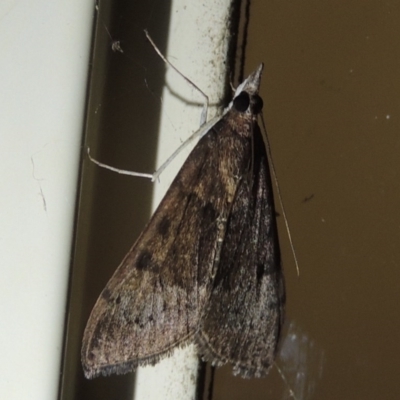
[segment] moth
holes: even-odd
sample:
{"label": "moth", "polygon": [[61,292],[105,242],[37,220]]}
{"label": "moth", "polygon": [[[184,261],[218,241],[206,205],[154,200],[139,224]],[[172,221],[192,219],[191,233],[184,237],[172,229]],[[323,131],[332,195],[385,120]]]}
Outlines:
{"label": "moth", "polygon": [[237,89],[231,102],[222,115],[201,138],[186,160],[151,219],[102,292],[92,311],[84,333],[81,357],[85,376],[89,378],[116,373],[123,374],[145,365],[153,365],[163,358],[170,355],[175,348],[194,342],[202,359],[216,366],[231,363],[234,374],[246,378],[265,376],[274,361],[284,318],[285,292],[278,239],[272,188],[266,149],[257,121],[257,115],[262,111],[263,101],[258,94],[263,67],[262,63]]}

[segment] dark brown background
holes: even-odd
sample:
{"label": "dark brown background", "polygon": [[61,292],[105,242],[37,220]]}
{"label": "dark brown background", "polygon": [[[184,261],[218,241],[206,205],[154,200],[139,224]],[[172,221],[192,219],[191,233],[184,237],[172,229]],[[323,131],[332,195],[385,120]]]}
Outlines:
{"label": "dark brown background", "polygon": [[[277,362],[298,399],[352,400],[400,399],[400,347],[399,343],[400,265],[399,235],[400,95],[400,2],[391,1],[258,1],[252,3],[246,67],[247,73],[263,60],[265,68],[261,94],[264,100],[264,111],[273,157],[300,269],[298,278],[281,216],[280,235],[288,294],[286,335],[282,356]],[[133,170],[152,171],[164,67],[143,38],[142,29],[148,28],[157,44],[164,49],[168,26],[169,4],[160,0],[146,6],[133,2],[121,2],[109,11],[104,4],[97,29],[92,92],[88,108],[88,140],[99,158],[110,164]],[[150,216],[151,183],[98,170],[85,162],[81,205],[77,228],[77,243],[71,289],[68,338],[61,393],[63,399],[130,399],[132,375],[87,381],[83,379],[78,359],[82,325],[102,288]],[[288,399],[287,387],[275,369],[263,380],[244,380],[232,377],[230,367],[218,369],[214,399]],[[120,40],[124,53],[113,53],[106,27],[114,40]],[[102,134],[96,140],[93,132]]]}

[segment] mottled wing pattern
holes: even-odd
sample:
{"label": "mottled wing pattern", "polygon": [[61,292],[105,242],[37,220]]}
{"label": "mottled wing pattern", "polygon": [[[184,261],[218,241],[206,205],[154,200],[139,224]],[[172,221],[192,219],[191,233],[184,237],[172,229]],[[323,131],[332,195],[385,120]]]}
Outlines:
{"label": "mottled wing pattern", "polygon": [[229,193],[220,186],[227,184],[215,173],[220,167],[220,138],[213,129],[202,138],[189,156],[146,228],[120,265],[100,296],[92,312],[84,334],[82,350],[82,358],[85,374],[88,378],[115,373],[127,373],[139,365],[154,364],[169,353],[175,347],[187,343],[198,328],[200,315],[209,294],[213,263],[217,249],[217,240],[224,225],[217,222],[226,219],[227,208],[225,198]]}
{"label": "mottled wing pattern", "polygon": [[228,362],[233,365],[233,372],[244,377],[260,377],[267,373],[275,358],[281,327],[283,322],[285,297],[283,277],[281,267],[273,198],[267,159],[264,144],[257,125],[254,121],[253,129],[254,147],[253,163],[248,174],[243,176],[234,199],[228,220],[220,256],[220,261],[211,291],[211,296],[196,339],[201,353],[205,360],[218,366]]}
{"label": "mottled wing pattern", "polygon": [[154,364],[178,346],[194,340],[205,360],[217,365],[232,363],[234,373],[246,377],[265,376],[275,357],[284,314],[285,292],[281,267],[272,190],[265,147],[256,121],[257,115],[262,110],[262,100],[258,95],[263,64],[238,87],[233,99],[224,115],[198,143],[187,159],[148,225],[104,289],[93,310],[85,330],[82,349],[82,361],[86,376],[91,378],[101,374],[124,373],[134,369],[139,365]]}

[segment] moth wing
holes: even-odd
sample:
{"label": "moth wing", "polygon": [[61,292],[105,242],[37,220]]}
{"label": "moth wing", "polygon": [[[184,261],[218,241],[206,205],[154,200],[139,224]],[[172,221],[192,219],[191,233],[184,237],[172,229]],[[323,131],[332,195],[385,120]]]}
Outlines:
{"label": "moth wing", "polygon": [[139,365],[154,364],[169,353],[177,346],[187,343],[198,328],[199,317],[209,292],[211,270],[215,256],[218,231],[217,220],[224,213],[223,200],[217,204],[212,203],[219,185],[212,177],[217,166],[218,159],[212,151],[217,151],[215,144],[215,132],[210,131],[199,142],[187,159],[149,223],[110,280],[101,294],[93,309],[85,330],[82,349],[82,361],[85,373],[88,378],[115,373],[121,374],[131,371]]}
{"label": "moth wing", "polygon": [[243,179],[239,185],[229,216],[220,256],[220,260],[211,291],[211,296],[196,339],[199,349],[205,360],[217,365],[228,363],[233,364],[233,373],[246,377],[258,377],[266,375],[275,358],[280,331],[283,322],[285,297],[283,277],[280,262],[280,257],[272,190],[264,144],[256,124],[254,140],[255,150],[253,172]]}

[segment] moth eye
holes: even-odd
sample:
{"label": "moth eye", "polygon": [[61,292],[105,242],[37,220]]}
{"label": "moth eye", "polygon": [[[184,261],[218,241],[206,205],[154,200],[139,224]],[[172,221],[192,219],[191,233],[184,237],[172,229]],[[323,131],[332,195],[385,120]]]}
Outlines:
{"label": "moth eye", "polygon": [[248,108],[250,104],[250,98],[248,93],[243,91],[237,96],[233,99],[233,107],[239,112],[245,112]]}
{"label": "moth eye", "polygon": [[254,95],[252,101],[253,99],[252,109],[254,114],[259,114],[262,110],[263,106],[263,102],[262,98],[258,95]]}

